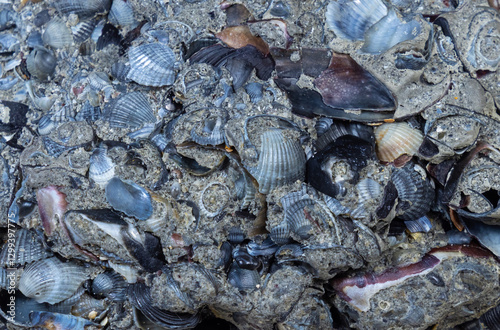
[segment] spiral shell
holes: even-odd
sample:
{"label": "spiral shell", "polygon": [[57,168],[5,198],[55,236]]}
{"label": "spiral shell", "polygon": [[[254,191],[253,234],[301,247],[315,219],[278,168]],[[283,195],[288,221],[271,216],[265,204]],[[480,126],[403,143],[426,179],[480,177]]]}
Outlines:
{"label": "spiral shell", "polygon": [[38,303],[46,302],[53,304],[57,303],[72,296],[78,289],[82,282],[86,280],[87,276],[83,268],[71,262],[65,263],[54,257],[32,263],[26,267],[19,282],[19,290],[26,296],[35,299]]}
{"label": "spiral shell", "polygon": [[396,123],[385,123],[376,128],[374,131],[376,143],[376,152],[380,161],[387,162],[392,162],[402,155],[406,155],[413,156],[417,151],[423,140],[423,135],[419,130],[411,128],[406,122],[400,122]]}

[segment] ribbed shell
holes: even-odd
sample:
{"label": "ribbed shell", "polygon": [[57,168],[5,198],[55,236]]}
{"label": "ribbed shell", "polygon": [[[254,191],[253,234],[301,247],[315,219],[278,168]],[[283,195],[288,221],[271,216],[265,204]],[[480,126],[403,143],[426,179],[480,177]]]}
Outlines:
{"label": "ribbed shell", "polygon": [[360,138],[366,141],[373,141],[373,129],[369,126],[358,123],[353,123],[336,121],[332,121],[330,127],[324,131],[321,129],[321,135],[318,131],[318,138],[315,144],[316,148],[318,151],[322,150],[327,147],[330,143],[334,141],[338,138],[345,135],[352,135]]}
{"label": "ribbed shell", "polygon": [[263,86],[262,84],[257,82],[252,82],[254,83],[250,83],[245,86],[245,90],[249,96],[252,103],[256,104],[257,103],[263,98]]}
{"label": "ribbed shell", "polygon": [[29,315],[30,319],[31,325],[38,328],[38,326],[43,327],[50,326],[50,329],[83,329],[87,326],[92,325],[97,326],[92,322],[83,318],[71,315],[64,314],[54,313],[43,311],[34,311]]}
{"label": "ribbed shell", "polygon": [[78,316],[87,317],[90,313],[94,311],[100,313],[106,308],[106,300],[99,300],[92,297],[87,294],[83,294],[74,306],[72,307],[71,312],[73,315]]}
{"label": "ribbed shell", "polygon": [[124,301],[126,298],[126,293],[128,285],[123,276],[117,273],[113,272],[106,272],[98,275],[92,282],[91,293],[99,297],[102,296],[107,297],[114,301]]}
{"label": "ribbed shell", "polygon": [[91,17],[99,13],[104,13],[110,9],[112,0],[87,0],[83,1],[81,0],[55,0],[53,6],[62,14],[66,14],[73,13],[78,15],[80,19],[87,17]]}
{"label": "ribbed shell", "polygon": [[193,141],[199,144],[204,145],[216,145],[220,144],[224,142],[225,135],[223,127],[225,123],[225,119],[220,116],[211,116],[193,127],[190,134]]}
{"label": "ribbed shell", "polygon": [[107,155],[107,149],[103,147],[100,147],[95,149],[90,157],[89,178],[101,186],[104,186],[114,177],[115,173],[114,169],[115,165],[111,159]]}
{"label": "ribbed shell", "polygon": [[78,23],[77,25],[71,28],[73,34],[73,38],[76,43],[81,43],[87,40],[91,35],[94,30],[94,29],[97,24],[97,20],[93,19],[89,19]]}
{"label": "ribbed shell", "polygon": [[358,193],[359,202],[361,203],[378,198],[379,198],[383,191],[383,189],[381,185],[377,182],[372,179],[368,178],[364,178],[366,179],[361,180],[356,186]]}
{"label": "ribbed shell", "polygon": [[376,143],[376,152],[380,161],[388,162],[392,162],[404,154],[412,156],[416,153],[423,140],[423,135],[419,130],[411,128],[406,122],[399,122],[397,123],[385,123],[377,127],[374,131]]}
{"label": "ribbed shell", "polygon": [[258,163],[256,168],[250,168],[250,172],[259,183],[259,193],[267,194],[274,188],[300,180],[304,180],[306,159],[304,152],[299,142],[285,137],[279,129],[273,129],[263,133],[261,137],[261,144]]}
{"label": "ribbed shell", "polygon": [[26,267],[19,282],[19,290],[26,296],[32,298],[41,303],[46,302],[53,304],[57,303],[72,296],[78,289],[82,282],[86,280],[87,276],[84,268],[70,262],[64,263],[54,257],[32,263]]}
{"label": "ribbed shell", "polygon": [[234,262],[231,267],[228,273],[228,283],[240,290],[254,290],[260,283],[260,278],[259,273],[255,270],[242,269],[238,266],[236,262]]}
{"label": "ribbed shell", "polygon": [[9,245],[5,244],[0,255],[0,266],[7,267],[12,263],[22,265],[43,259],[52,256],[52,253],[44,248],[42,243],[38,240],[36,236],[32,231],[25,229],[20,229],[16,231],[15,238],[15,244],[13,248],[13,252],[9,250]]}
{"label": "ribbed shell", "polygon": [[112,65],[111,70],[111,75],[115,78],[121,82],[127,82],[131,81],[127,78],[127,76],[130,70],[130,66],[129,65],[122,62],[116,62]]}
{"label": "ribbed shell", "polygon": [[130,64],[130,70],[127,76],[127,78],[132,80],[141,85],[159,87],[173,84],[176,76],[174,68],[175,60],[175,56],[172,50],[166,45],[158,43],[153,43],[149,44],[146,44],[135,47],[131,47],[128,52]]}
{"label": "ribbed shell", "polygon": [[69,46],[73,44],[73,38],[72,33],[70,28],[66,26],[65,22],[61,18],[56,17],[49,22],[46,27],[43,33],[42,38],[44,44],[50,46],[54,48],[63,48]]}
{"label": "ribbed shell", "polygon": [[147,123],[154,123],[156,119],[150,104],[146,96],[140,92],[132,92],[124,95],[111,104],[107,110],[105,116],[110,123],[110,127],[127,128],[137,128]]}
{"label": "ribbed shell", "polygon": [[133,8],[130,1],[120,0],[113,0],[113,1],[108,17],[110,23],[114,25],[127,26],[131,25],[135,23],[134,14]]}

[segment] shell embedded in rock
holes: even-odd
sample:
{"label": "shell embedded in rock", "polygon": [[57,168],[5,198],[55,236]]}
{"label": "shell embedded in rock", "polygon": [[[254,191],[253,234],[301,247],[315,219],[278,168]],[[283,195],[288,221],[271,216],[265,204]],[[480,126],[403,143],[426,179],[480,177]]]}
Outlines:
{"label": "shell embedded in rock", "polygon": [[32,231],[24,229],[16,230],[15,237],[15,244],[13,248],[9,244],[5,244],[0,255],[0,266],[4,267],[16,264],[22,265],[46,258],[52,256],[52,252],[45,249],[41,241],[38,240],[36,236]]}
{"label": "shell embedded in rock", "polygon": [[113,208],[119,211],[123,212],[129,216],[135,217],[140,220],[147,220],[152,214],[153,209],[150,194],[145,189],[133,182],[129,181],[123,181],[116,177],[115,177],[110,180],[105,189],[106,195],[106,199]]}
{"label": "shell embedded in rock", "polygon": [[392,162],[402,155],[414,156],[423,141],[423,135],[419,130],[412,128],[405,122],[399,122],[397,123],[385,123],[377,127],[374,131],[376,143],[376,153],[380,161],[388,162]]}
{"label": "shell embedded in rock", "polygon": [[126,127],[137,128],[147,123],[154,123],[156,119],[150,104],[146,96],[140,92],[132,92],[124,95],[112,103],[105,111],[104,117],[109,121],[111,127],[128,128]]}
{"label": "shell embedded in rock", "polygon": [[107,297],[114,301],[124,301],[126,298],[126,293],[128,285],[122,275],[114,272],[106,272],[100,274],[92,281],[91,292],[94,295],[100,297]]}
{"label": "shell embedded in rock", "polygon": [[101,186],[105,186],[115,175],[115,165],[111,159],[107,155],[107,150],[103,147],[99,147],[95,149],[90,157],[89,178]]}
{"label": "shell embedded in rock", "polygon": [[67,27],[65,22],[61,18],[56,17],[49,22],[45,28],[42,37],[44,44],[50,46],[54,48],[63,48],[69,46],[73,44],[73,38],[72,34],[71,29]]}
{"label": "shell embedded in rock", "polygon": [[174,83],[176,75],[174,67],[176,60],[173,51],[166,45],[159,43],[153,43],[149,44],[145,44],[135,47],[130,47],[128,52],[130,64],[130,70],[127,76],[127,78],[141,85],[158,87],[162,86],[171,85]]}
{"label": "shell embedded in rock", "polygon": [[470,64],[475,70],[488,70],[493,71],[498,70],[500,62],[500,18],[498,12],[492,9],[485,9],[475,14],[469,25],[469,29],[466,40],[468,50],[464,57],[466,57],[466,64]]}
{"label": "shell embedded in rock", "polygon": [[228,283],[240,290],[255,290],[260,284],[260,276],[256,270],[252,270],[240,268],[236,262],[233,262],[230,269],[228,273]]}
{"label": "shell embedded in rock", "polygon": [[248,169],[255,178],[259,184],[259,192],[264,194],[268,193],[275,188],[283,185],[295,182],[297,180],[303,180],[305,173],[305,162],[306,164],[305,154],[299,142],[284,136],[280,129],[276,129],[265,131],[261,136],[261,144],[258,163],[257,167]]}
{"label": "shell embedded in rock", "polygon": [[26,63],[27,69],[30,74],[36,78],[40,80],[45,80],[54,73],[57,64],[57,60],[53,54],[47,50],[38,48],[32,50],[26,59]]}
{"label": "shell embedded in rock", "polygon": [[55,257],[34,262],[26,267],[19,281],[19,290],[26,296],[34,299],[40,303],[47,302],[51,304],[55,304],[72,296],[77,290],[81,284],[87,277],[84,268],[70,262],[61,262],[58,258]]}
{"label": "shell embedded in rock", "polygon": [[326,17],[327,23],[330,29],[332,29],[338,37],[351,40],[363,40],[366,31],[374,24],[387,15],[387,6],[380,0],[364,0],[358,1],[340,0],[338,1],[331,1],[327,8]]}

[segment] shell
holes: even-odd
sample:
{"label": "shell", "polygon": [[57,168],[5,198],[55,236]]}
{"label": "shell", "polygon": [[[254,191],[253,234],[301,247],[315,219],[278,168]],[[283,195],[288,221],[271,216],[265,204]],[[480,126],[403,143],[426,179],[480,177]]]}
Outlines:
{"label": "shell", "polygon": [[79,22],[76,26],[72,27],[71,28],[73,35],[74,42],[79,44],[89,39],[97,24],[97,20],[93,19],[83,21]]}
{"label": "shell", "polygon": [[394,171],[391,176],[391,180],[394,184],[398,192],[398,216],[404,220],[416,220],[424,216],[430,210],[434,197],[434,190],[429,181],[426,177],[425,172],[419,165],[414,165],[410,163],[404,167]]}
{"label": "shell", "polygon": [[373,142],[374,140],[373,133],[373,129],[369,126],[358,123],[349,123],[337,121],[332,121],[331,125],[324,131],[320,129],[321,134],[318,133],[318,138],[315,144],[317,150],[319,151],[323,149],[338,138],[344,135],[352,135],[360,138],[366,141]]}
{"label": "shell", "polygon": [[19,290],[26,296],[35,299],[38,303],[47,302],[51,304],[57,303],[72,296],[77,290],[83,281],[87,279],[85,269],[73,263],[69,262],[63,263],[55,257],[38,261],[27,266],[24,271],[19,282]]}
{"label": "shell", "polygon": [[94,16],[98,14],[107,12],[111,6],[112,0],[89,0],[85,1],[75,0],[55,0],[52,5],[62,14],[68,14],[73,13],[79,16],[80,19]]}
{"label": "shell", "polygon": [[258,268],[261,265],[260,260],[253,256],[248,253],[247,250],[241,247],[237,247],[232,252],[234,260],[238,265],[239,267],[243,269],[254,270]]}
{"label": "shell", "polygon": [[249,96],[252,103],[256,104],[263,99],[263,86],[262,84],[257,82],[252,82],[254,83],[249,83],[245,86],[245,90]]}
{"label": "shell", "polygon": [[279,245],[284,245],[289,243],[291,239],[291,231],[288,222],[282,222],[281,224],[271,229],[270,238],[271,238],[273,242]]}
{"label": "shell", "polygon": [[71,315],[41,311],[34,311],[29,314],[31,326],[36,327],[43,327],[53,329],[83,329],[87,326],[91,325],[96,326],[97,324],[83,318]]}
{"label": "shell", "polygon": [[485,9],[475,14],[469,24],[469,30],[466,39],[467,44],[464,49],[468,49],[468,51],[465,55],[467,64],[469,64],[476,70],[484,70],[495,71],[498,69],[500,62],[500,47],[499,43],[500,37],[500,18],[498,12],[493,9]]}
{"label": "shell", "polygon": [[264,194],[268,193],[275,188],[283,185],[295,182],[297,180],[303,180],[305,175],[305,162],[306,164],[305,154],[299,142],[285,137],[279,128],[264,132],[261,136],[261,144],[258,163],[257,167],[248,169],[255,178],[259,184],[259,192]]}
{"label": "shell", "polygon": [[127,93],[116,100],[106,108],[104,116],[110,123],[110,127],[128,128],[138,128],[147,123],[154,123],[156,119],[150,104],[146,96],[140,92],[133,92],[131,93]]}
{"label": "shell", "polygon": [[108,18],[111,24],[115,25],[124,26],[129,26],[135,23],[133,7],[129,1],[121,0],[113,0],[113,2],[109,13]]}
{"label": "shell", "polygon": [[290,6],[282,1],[277,1],[270,10],[269,13],[274,16],[279,17],[285,18],[286,19],[290,14],[290,10],[291,12]]}
{"label": "shell", "polygon": [[342,0],[337,1],[331,1],[327,8],[326,19],[329,28],[334,31],[337,36],[345,39],[354,40],[363,40],[366,31],[374,24],[387,15],[387,6],[380,0],[362,0],[358,1]]}
{"label": "shell", "polygon": [[138,270],[133,267],[129,265],[114,263],[112,261],[108,261],[109,266],[116,272],[124,277],[128,284],[129,283],[135,283],[137,282],[138,274]]}
{"label": "shell", "polygon": [[90,157],[89,175],[89,179],[91,179],[102,187],[103,187],[114,177],[115,173],[115,165],[111,159],[107,155],[107,149],[103,147],[100,147],[95,149]]}
{"label": "shell", "polygon": [[105,309],[107,304],[107,300],[100,300],[93,298],[87,294],[83,294],[80,298],[73,306],[71,310],[71,313],[76,316],[88,317],[89,314],[93,312],[102,313]]}
{"label": "shell", "polygon": [[414,233],[419,232],[425,232],[425,233],[429,232],[432,228],[432,224],[430,220],[427,216],[424,216],[420,218],[415,220],[409,220],[405,221],[405,224],[410,232]]}
{"label": "shell", "polygon": [[240,268],[236,262],[233,262],[227,276],[228,276],[228,283],[240,290],[246,291],[255,290],[260,284],[260,276],[256,270],[252,270],[244,269]]}
{"label": "shell", "polygon": [[130,82],[130,80],[126,78],[130,70],[130,66],[127,64],[123,62],[116,62],[112,65],[111,70],[111,75],[121,82]]}
{"label": "shell", "polygon": [[40,80],[45,80],[53,74],[57,65],[57,60],[53,54],[47,50],[42,48],[38,48],[32,50],[26,59],[26,64],[28,72],[34,77]]}
{"label": "shell", "polygon": [[152,43],[150,44],[146,44],[135,47],[130,47],[128,52],[130,64],[130,70],[127,76],[127,78],[141,85],[158,87],[162,86],[171,85],[174,83],[176,75],[174,68],[176,60],[173,51],[167,46],[160,43]]}
{"label": "shell", "polygon": [[376,151],[379,161],[392,162],[401,156],[407,154],[405,155],[413,156],[418,150],[423,141],[423,134],[418,130],[410,127],[408,123],[404,122],[400,122],[396,123],[385,123],[375,128],[374,132],[376,144]]}
{"label": "shell", "polygon": [[224,142],[225,134],[223,127],[225,123],[225,119],[218,115],[212,115],[200,122],[192,128],[191,133],[191,137],[193,141],[199,144],[204,145],[218,145]]}
{"label": "shell", "polygon": [[253,241],[249,242],[247,246],[247,250],[251,256],[267,256],[272,255],[278,250],[279,246],[273,242],[273,241],[270,236],[269,238],[268,236],[261,244],[258,244]]}
{"label": "shell", "polygon": [[54,48],[64,48],[73,45],[73,38],[71,29],[67,27],[65,22],[61,18],[55,17],[49,22],[45,28],[42,37],[44,44],[50,46]]}
{"label": "shell", "polygon": [[123,181],[119,178],[115,177],[110,180],[105,189],[106,199],[113,208],[119,211],[123,212],[129,216],[135,217],[140,220],[147,220],[152,214],[153,209],[150,194],[142,187],[131,181]]}
{"label": "shell", "polygon": [[96,107],[91,105],[89,101],[86,101],[81,110],[76,114],[75,119],[77,121],[81,121],[94,122],[99,119],[101,118],[101,111],[100,107]]}
{"label": "shell", "polygon": [[99,274],[92,282],[91,293],[98,297],[107,297],[114,301],[124,301],[126,298],[126,293],[128,285],[125,281],[122,275],[114,272],[107,272]]}
{"label": "shell", "polygon": [[37,198],[39,212],[46,235],[50,236],[55,228],[57,221],[61,220],[66,210],[67,205],[66,196],[65,194],[60,192],[55,186],[50,186],[43,188],[39,189],[36,194]]}
{"label": "shell", "polygon": [[32,231],[24,229],[16,230],[15,237],[15,244],[12,248],[9,244],[5,244],[0,255],[0,266],[7,267],[5,266],[22,265],[43,259],[44,259],[53,255],[51,252],[45,249],[41,241],[38,240],[36,235]]}

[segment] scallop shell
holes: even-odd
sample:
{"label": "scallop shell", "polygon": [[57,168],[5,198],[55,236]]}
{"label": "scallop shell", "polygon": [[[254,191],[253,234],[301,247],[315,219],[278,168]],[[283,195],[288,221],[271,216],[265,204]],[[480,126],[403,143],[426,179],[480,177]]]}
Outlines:
{"label": "scallop shell", "polygon": [[262,100],[263,96],[263,86],[262,84],[257,82],[252,82],[254,83],[249,83],[245,86],[245,90],[249,96],[252,103],[256,104],[257,103]]}
{"label": "scallop shell", "polygon": [[345,39],[354,40],[363,40],[366,31],[374,24],[387,15],[387,6],[380,0],[361,0],[359,1],[343,0],[331,1],[327,8],[326,17],[327,23],[330,29],[334,31],[337,36]]}
{"label": "scallop shell", "polygon": [[417,151],[423,140],[423,135],[419,130],[412,128],[405,122],[401,122],[397,123],[385,123],[377,127],[374,131],[376,143],[376,152],[380,161],[388,162],[392,162],[402,155],[406,155],[413,156]]}
{"label": "scallop shell", "polygon": [[90,157],[89,178],[93,180],[98,184],[103,187],[114,177],[115,173],[115,165],[111,159],[107,155],[107,151],[105,147],[100,147],[95,149]]}
{"label": "scallop shell", "polygon": [[30,74],[36,78],[40,80],[45,80],[54,73],[57,64],[57,60],[53,54],[47,50],[42,48],[43,49],[33,49],[30,53],[26,59],[26,63],[27,69]]}
{"label": "scallop shell", "polygon": [[267,194],[276,187],[295,182],[297,180],[303,180],[305,175],[305,165],[306,163],[305,154],[299,142],[286,137],[283,134],[278,128],[264,132],[261,136],[261,144],[258,163],[257,167],[248,169],[259,183],[259,193]]}
{"label": "scallop shell", "polygon": [[70,297],[75,293],[81,284],[87,277],[84,268],[70,262],[65,263],[60,261],[55,257],[31,263],[27,266],[24,271],[19,282],[19,290],[26,296],[35,299],[38,303],[46,302],[53,304],[57,303]]}
{"label": "scallop shell", "polygon": [[131,47],[128,52],[130,64],[130,70],[127,76],[127,78],[141,85],[158,87],[162,86],[171,85],[174,83],[176,75],[174,68],[176,60],[173,51],[166,45],[159,43],[153,43],[149,44],[146,44],[135,47]]}
{"label": "scallop shell", "polygon": [[105,189],[106,195],[106,199],[111,206],[115,209],[140,220],[147,220],[152,214],[153,209],[150,194],[142,187],[131,181],[123,181],[119,178],[115,177],[110,180]]}
{"label": "scallop shell", "polygon": [[126,292],[128,285],[125,281],[122,275],[114,272],[106,272],[100,274],[92,281],[91,292],[94,295],[99,297],[102,296],[107,297],[114,301],[124,301],[126,298]]}
{"label": "scallop shell", "polygon": [[5,244],[0,255],[0,266],[4,267],[15,264],[23,265],[27,263],[44,259],[53,255],[50,251],[46,250],[41,242],[37,238],[37,237],[32,231],[24,229],[16,230],[15,237],[15,243],[13,247],[8,244]]}
{"label": "scallop shell", "polygon": [[109,13],[108,18],[111,24],[115,25],[124,26],[129,26],[135,23],[133,7],[129,1],[121,0],[113,0],[113,2]]}
{"label": "scallop shell", "polygon": [[156,119],[150,104],[146,96],[140,92],[132,92],[124,95],[111,104],[106,108],[104,117],[109,121],[111,127],[128,128],[137,128],[147,123],[154,123]]}
{"label": "scallop shell", "polygon": [[43,33],[42,38],[44,44],[50,46],[54,48],[64,48],[69,46],[73,44],[73,38],[72,34],[71,29],[67,27],[65,22],[61,19],[55,16],[47,25]]}

